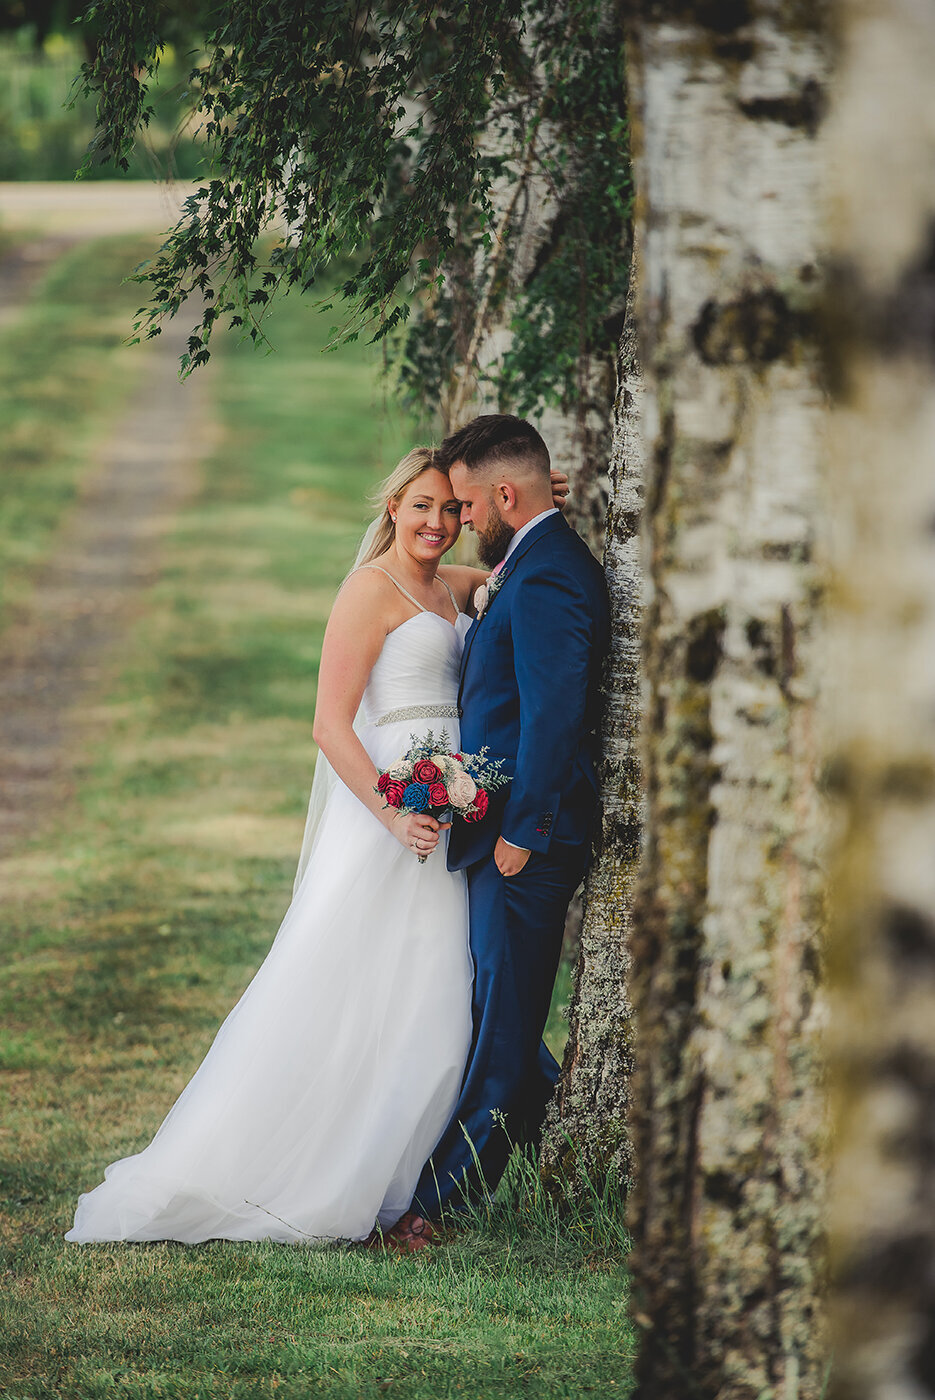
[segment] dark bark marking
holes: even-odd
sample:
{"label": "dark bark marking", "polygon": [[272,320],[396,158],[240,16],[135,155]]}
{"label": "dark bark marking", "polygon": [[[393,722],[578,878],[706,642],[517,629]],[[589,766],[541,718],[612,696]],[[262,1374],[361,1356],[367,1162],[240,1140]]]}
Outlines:
{"label": "dark bark marking", "polygon": [[672,463],[672,456],[675,439],[675,423],[674,414],[670,411],[663,415],[652,458],[653,467],[647,485],[646,507],[651,521],[660,515],[668,484]]}
{"label": "dark bark marking", "polygon": [[694,449],[693,456],[699,471],[712,475],[720,474],[728,469],[736,443],[734,439],[727,441],[699,444]]}
{"label": "dark bark marking", "polygon": [[875,776],[875,780],[869,781],[864,769],[858,769],[849,755],[839,753],[826,761],[819,776],[818,785],[821,793],[838,800],[855,801],[859,784],[866,789],[873,800],[894,800],[910,803],[930,801],[935,790],[935,769],[926,762],[908,762],[891,764]]}
{"label": "dark bark marking", "polygon": [[[935,1060],[932,1055],[911,1042],[903,1041],[894,1045],[889,1052],[880,1060],[878,1068],[879,1077],[883,1078],[890,1077],[901,1081],[910,1087],[917,1096],[935,1095]],[[935,1127],[935,1110],[931,1118]]]}
{"label": "dark bark marking", "polygon": [[781,656],[779,682],[780,687],[784,694],[788,694],[789,683],[796,670],[796,633],[791,609],[788,604],[783,604],[780,613],[780,638]]}
{"label": "dark bark marking", "polygon": [[862,344],[871,347],[876,356],[921,356],[935,361],[935,219],[929,226],[920,253],[904,270],[896,286],[887,294],[881,295],[866,286],[857,266],[851,260],[839,259],[829,266],[821,312],[820,325],[824,376],[830,392],[841,401],[848,398],[851,386],[848,367],[854,358],[854,346]]}
{"label": "dark bark marking", "polygon": [[708,1173],[705,1178],[705,1198],[713,1204],[720,1206],[733,1213],[739,1212],[743,1199],[743,1184],[733,1173],[720,1169]]}
{"label": "dark bark marking", "polygon": [[728,35],[752,22],[754,15],[751,0],[640,0],[632,5],[632,13],[650,23],[674,22],[689,23],[707,30],[716,35]]}
{"label": "dark bark marking", "polygon": [[798,540],[765,542],[761,550],[761,557],[765,560],[782,562],[807,563],[811,562],[813,551],[811,541],[804,539]]}
{"label": "dark bark marking", "polygon": [[638,821],[617,824],[613,830],[613,840],[618,849],[620,858],[627,862],[638,860],[641,852],[642,838],[642,828]]}
{"label": "dark bark marking", "polygon": [[932,1242],[926,1233],[921,1232],[875,1241],[868,1239],[862,1248],[841,1266],[838,1277],[840,1286],[884,1297],[920,1296],[923,1291],[928,1292],[932,1255]]}
{"label": "dark bark marking", "polygon": [[931,972],[935,967],[935,924],[919,911],[902,904],[891,904],[881,912],[881,926],[883,934],[895,960],[914,975],[922,971]]}
{"label": "dark bark marking", "polygon": [[909,1365],[910,1373],[931,1393],[935,1388],[935,1314],[932,1310],[930,1290],[926,1290],[925,1296],[929,1303],[929,1309],[925,1334]]}
{"label": "dark bark marking", "polygon": [[612,530],[615,538],[623,542],[627,542],[639,534],[640,528],[641,513],[638,509],[631,511],[614,511],[607,529]]}
{"label": "dark bark marking", "polygon": [[710,610],[693,618],[688,628],[685,669],[688,679],[700,683],[706,683],[713,677],[722,654],[722,646],[725,621],[723,609]]}
{"label": "dark bark marking", "polygon": [[935,768],[923,761],[914,762],[909,761],[889,765],[882,774],[879,789],[881,798],[907,802],[929,802],[935,792]]}
{"label": "dark bark marking", "polygon": [[735,300],[721,303],[710,299],[705,303],[692,330],[693,343],[701,359],[708,365],[744,364],[766,365],[787,355],[795,343],[802,338],[805,329],[802,315],[793,311],[783,295],[773,287],[746,293]]}
{"label": "dark bark marking", "polygon": [[827,109],[827,96],[822,86],[813,78],[809,78],[799,91],[779,97],[762,97],[739,102],[740,111],[751,120],[764,120],[777,122],[792,128],[802,128],[811,138],[816,135]]}
{"label": "dark bark marking", "polygon": [[819,793],[828,798],[843,800],[852,796],[855,790],[855,780],[856,776],[853,761],[844,753],[837,753],[828,758],[821,766],[816,777],[816,786]]}
{"label": "dark bark marking", "polygon": [[749,618],[745,627],[746,639],[753,655],[754,664],[760,672],[770,678],[774,678],[776,674],[776,656],[767,624],[758,618]]}

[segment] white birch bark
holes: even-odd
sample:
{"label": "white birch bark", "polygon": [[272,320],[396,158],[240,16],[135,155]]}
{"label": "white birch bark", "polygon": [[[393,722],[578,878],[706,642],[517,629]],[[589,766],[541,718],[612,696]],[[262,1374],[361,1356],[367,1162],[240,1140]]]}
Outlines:
{"label": "white birch bark", "polygon": [[821,230],[821,118],[827,62],[820,12],[760,0],[719,5],[648,1],[636,7],[629,50],[641,277],[639,296],[647,446],[645,720],[647,842],[633,931],[635,1189],[632,1199],[635,1316],[643,1331],[637,1373],[641,1400],[684,1397],[818,1399],[824,1352],[818,1313],[823,1187],[816,1011],[819,901],[815,707],[817,649],[815,541],[823,402],[812,314]]}
{"label": "white birch bark", "polygon": [[642,390],[631,296],[618,362],[610,495],[604,561],[610,595],[612,638],[604,680],[603,758],[601,771],[602,823],[593,865],[588,873],[568,1040],[557,1095],[550,1106],[541,1162],[547,1180],[558,1170],[566,1182],[584,1174],[597,1183],[612,1182],[625,1189],[631,1170],[628,1127],[633,1032],[628,987],[630,918],[640,859],[642,821],[639,749],[641,600],[643,563],[640,550],[640,526],[643,503],[643,442],[638,430]]}
{"label": "white birch bark", "polygon": [[834,1395],[839,1400],[920,1400],[935,1395],[935,613],[935,71],[935,7],[915,0],[840,0],[841,74],[831,128],[830,168],[836,173],[833,239],[838,277],[832,324],[836,398],[831,455],[835,529],[833,742],[829,771],[842,822],[833,919],[834,1055],[840,1092],[832,1222],[836,1282]]}
{"label": "white birch bark", "polygon": [[[472,288],[461,291],[461,360],[441,408],[447,432],[478,414],[504,411],[497,383],[498,368],[512,342],[511,323],[518,300],[555,235],[556,228],[575,201],[575,172],[567,171],[567,185],[559,192],[546,174],[546,158],[555,138],[555,126],[541,114],[545,86],[540,72],[523,92],[510,88],[503,100],[510,109],[508,116],[494,106],[484,139],[490,155],[509,155],[515,168],[512,178],[501,180],[492,192],[498,231],[492,248],[479,251]],[[565,516],[600,558],[603,548],[609,485],[608,469],[612,442],[615,370],[612,346],[604,353],[582,353],[577,372],[578,403],[544,407],[533,418],[550,450],[555,465],[568,473],[572,488]],[[527,6],[527,46],[534,43],[536,6]],[[621,228],[621,257],[626,254],[626,230]],[[607,317],[624,310],[607,306]],[[517,140],[526,139],[525,149],[518,148]]]}

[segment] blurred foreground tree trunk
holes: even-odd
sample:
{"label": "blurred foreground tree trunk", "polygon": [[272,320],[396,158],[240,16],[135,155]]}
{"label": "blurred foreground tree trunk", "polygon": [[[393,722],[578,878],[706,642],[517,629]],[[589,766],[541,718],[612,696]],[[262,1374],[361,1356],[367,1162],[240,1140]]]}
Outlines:
{"label": "blurred foreground tree trunk", "polygon": [[647,590],[644,654],[647,835],[633,924],[634,1082],[634,1313],[642,1332],[637,1368],[639,1400],[819,1399],[826,1362],[821,1313],[824,1112],[818,1081],[819,870],[815,716],[817,645],[815,540],[823,407],[814,305],[820,283],[816,262],[822,222],[820,141],[827,67],[824,8],[750,0],[693,5],[661,0],[634,7],[628,48],[641,272],[637,293],[645,389]]}
{"label": "blurred foreground tree trunk", "polygon": [[935,7],[906,0],[840,0],[841,78],[831,129],[831,169],[836,172],[832,341],[836,411],[833,417],[832,466],[836,522],[833,650],[835,743],[828,775],[842,815],[833,912],[833,1052],[839,1086],[837,1156],[832,1203],[832,1240],[836,1279],[834,1396],[839,1400],[917,1400],[935,1396],[935,181]]}

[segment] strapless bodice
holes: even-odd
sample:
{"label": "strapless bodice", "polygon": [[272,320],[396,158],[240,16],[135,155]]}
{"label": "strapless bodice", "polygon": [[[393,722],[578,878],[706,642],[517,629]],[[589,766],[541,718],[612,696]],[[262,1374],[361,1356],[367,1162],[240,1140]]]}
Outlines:
{"label": "strapless bodice", "polygon": [[454,625],[435,613],[423,612],[415,615],[389,633],[370,675],[362,700],[363,716],[368,723],[375,724],[383,715],[407,707],[457,704],[460,662],[464,638],[473,619],[462,613]]}

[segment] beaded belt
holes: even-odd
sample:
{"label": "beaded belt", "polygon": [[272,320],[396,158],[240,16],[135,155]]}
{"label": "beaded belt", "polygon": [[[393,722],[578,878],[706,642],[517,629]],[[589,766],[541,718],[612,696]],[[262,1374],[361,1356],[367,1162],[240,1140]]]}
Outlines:
{"label": "beaded belt", "polygon": [[375,721],[376,727],[401,721],[410,720],[436,718],[460,718],[462,712],[459,706],[452,704],[438,704],[434,705],[421,705],[398,708],[385,714]]}

